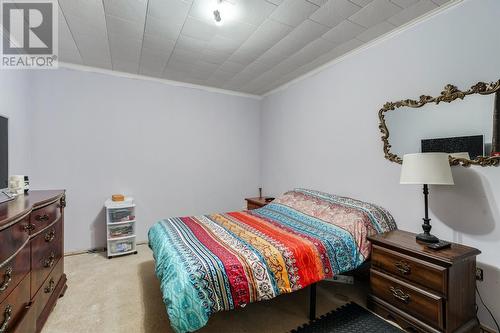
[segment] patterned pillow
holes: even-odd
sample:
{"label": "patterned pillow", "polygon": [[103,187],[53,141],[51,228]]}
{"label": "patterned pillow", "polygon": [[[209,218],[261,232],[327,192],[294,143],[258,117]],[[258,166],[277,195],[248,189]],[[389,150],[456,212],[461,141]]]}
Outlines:
{"label": "patterned pillow", "polygon": [[349,231],[363,226],[368,229],[368,236],[373,234],[387,232],[398,228],[393,217],[387,210],[379,206],[358,200],[312,190],[304,189],[295,189],[292,191],[287,192],[280,197],[274,200],[271,204],[279,204],[287,206],[297,211],[325,222],[333,224]]}

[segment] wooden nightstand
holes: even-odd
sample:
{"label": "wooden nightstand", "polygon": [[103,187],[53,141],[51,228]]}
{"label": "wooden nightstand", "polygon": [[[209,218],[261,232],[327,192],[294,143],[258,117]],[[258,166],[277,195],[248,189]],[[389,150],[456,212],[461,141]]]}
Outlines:
{"label": "wooden nightstand", "polygon": [[416,241],[415,234],[399,230],[367,238],[373,243],[371,259],[370,281],[371,291],[368,301],[369,308],[386,319],[395,321],[405,330],[411,332],[479,332],[475,311],[475,284],[476,256],[482,252],[477,249],[457,244],[452,244],[451,248],[435,251]]}
{"label": "wooden nightstand", "polygon": [[256,209],[265,206],[275,199],[271,197],[265,197],[265,196],[260,198],[259,197],[251,198],[245,198],[245,199],[247,202],[247,209],[250,210]]}

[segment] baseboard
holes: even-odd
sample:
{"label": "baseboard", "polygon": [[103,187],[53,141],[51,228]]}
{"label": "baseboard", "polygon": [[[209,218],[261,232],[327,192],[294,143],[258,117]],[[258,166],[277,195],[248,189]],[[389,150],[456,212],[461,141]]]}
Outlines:
{"label": "baseboard", "polygon": [[[98,248],[94,248],[92,249],[75,251],[65,252],[64,255],[66,257],[71,256],[84,254],[95,253],[106,252],[108,248],[104,247],[100,247]],[[145,240],[143,241],[138,241],[137,240],[136,245],[147,245],[149,242]]]}

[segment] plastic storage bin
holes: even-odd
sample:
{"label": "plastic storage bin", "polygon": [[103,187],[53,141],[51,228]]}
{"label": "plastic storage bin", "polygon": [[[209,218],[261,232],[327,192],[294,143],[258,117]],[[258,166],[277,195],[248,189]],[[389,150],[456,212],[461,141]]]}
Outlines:
{"label": "plastic storage bin", "polygon": [[106,209],[107,246],[107,250],[108,258],[110,259],[115,256],[136,253],[136,225],[135,206],[133,198],[127,197],[124,201],[118,202],[114,202],[110,199],[106,201],[105,205]]}
{"label": "plastic storage bin", "polygon": [[109,225],[108,228],[108,239],[113,239],[127,237],[136,235],[135,234],[135,227],[134,229],[135,224],[133,223],[125,223],[127,224]]}
{"label": "plastic storage bin", "polygon": [[135,237],[134,235],[134,239],[126,239],[110,241],[108,242],[109,246],[109,250],[112,255],[115,254],[126,254],[135,252]]}

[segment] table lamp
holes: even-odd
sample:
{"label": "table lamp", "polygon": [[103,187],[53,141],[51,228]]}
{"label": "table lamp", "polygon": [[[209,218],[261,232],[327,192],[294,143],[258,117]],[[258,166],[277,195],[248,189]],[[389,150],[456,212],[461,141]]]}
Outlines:
{"label": "table lamp", "polygon": [[445,153],[418,153],[414,154],[408,154],[404,155],[401,173],[400,184],[414,184],[423,185],[423,190],[425,206],[425,216],[423,219],[424,222],[422,226],[424,232],[416,236],[417,240],[428,243],[435,243],[440,242],[438,238],[430,233],[431,228],[430,221],[428,214],[428,185],[454,185],[454,183],[449,162],[449,154]]}

